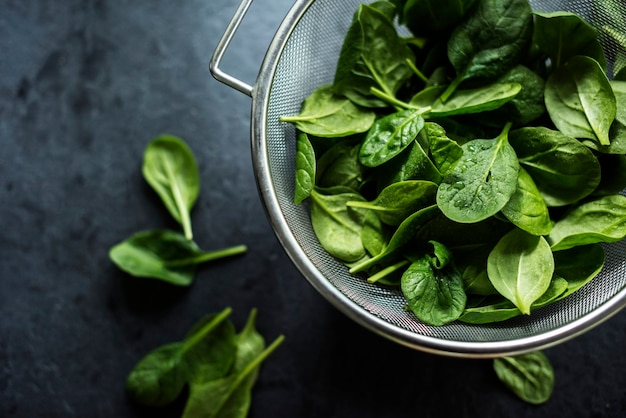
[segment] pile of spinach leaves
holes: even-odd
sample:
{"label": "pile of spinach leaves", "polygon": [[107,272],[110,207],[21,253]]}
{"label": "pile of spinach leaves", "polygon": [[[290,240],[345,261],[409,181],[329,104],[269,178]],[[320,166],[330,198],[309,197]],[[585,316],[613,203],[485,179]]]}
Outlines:
{"label": "pile of spinach leaves", "polygon": [[113,246],[109,252],[110,259],[121,269],[135,277],[157,279],[176,286],[189,286],[193,282],[198,265],[210,261],[245,253],[248,249],[244,244],[221,249],[208,251],[202,251],[193,239],[192,225],[190,217],[191,210],[199,194],[200,186],[200,178],[196,160],[189,146],[179,137],[168,135],[162,135],[153,139],[145,149],[142,170],[144,178],[155,191],[171,215],[183,227],[183,233],[166,229],[154,229],[137,232],[127,239]]}
{"label": "pile of spinach leaves", "polygon": [[[312,226],[323,248],[370,282],[400,288],[412,313],[425,324],[442,325],[456,320],[474,324],[502,321],[534,310],[568,296],[594,278],[604,266],[603,244],[626,237],[626,198],[620,193],[626,186],[626,73],[617,71],[609,80],[606,59],[595,28],[578,15],[567,12],[542,13],[532,10],[528,0],[391,0],[359,5],[340,52],[333,82],[319,87],[304,102],[300,113],[280,118],[296,127],[295,203],[309,203]],[[397,29],[404,25],[409,29],[408,36]]]}

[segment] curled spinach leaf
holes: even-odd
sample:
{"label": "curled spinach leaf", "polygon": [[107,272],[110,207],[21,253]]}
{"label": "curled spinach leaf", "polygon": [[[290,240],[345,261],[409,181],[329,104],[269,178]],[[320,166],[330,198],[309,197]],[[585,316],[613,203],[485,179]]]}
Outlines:
{"label": "curled spinach leaf", "polygon": [[196,160],[186,143],[178,137],[166,135],[162,135],[151,141],[144,153],[144,159],[142,169],[143,176],[160,197],[173,218],[182,225],[186,239],[191,240],[193,236],[190,216],[190,212],[198,196],[200,187],[200,179]]}
{"label": "curled spinach leaf", "polygon": [[299,204],[309,196],[315,184],[316,170],[316,165],[315,152],[311,143],[308,138],[307,134],[303,132],[298,132],[296,140],[296,154],[295,163],[296,167],[295,174],[295,180],[294,203]]}

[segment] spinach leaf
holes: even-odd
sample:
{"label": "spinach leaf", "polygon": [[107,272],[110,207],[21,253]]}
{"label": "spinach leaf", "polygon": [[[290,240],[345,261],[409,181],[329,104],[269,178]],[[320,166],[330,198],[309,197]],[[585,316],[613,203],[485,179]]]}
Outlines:
{"label": "spinach leaf", "polygon": [[545,235],[549,233],[553,225],[548,208],[536,185],[530,175],[521,166],[520,168],[516,190],[513,194],[510,199],[502,209],[502,214],[515,225],[521,229],[534,235]]}
{"label": "spinach leaf", "polygon": [[461,82],[472,79],[485,80],[492,80],[501,76],[519,63],[521,57],[526,51],[532,37],[532,13],[531,8],[527,0],[480,0],[467,16],[463,23],[455,28],[448,41],[448,56],[457,73],[455,78],[440,98],[446,102]]}
{"label": "spinach leaf", "polygon": [[509,140],[517,155],[520,164],[530,174],[543,198],[548,206],[563,206],[574,203],[587,196],[597,187],[600,181],[600,163],[589,149],[574,138],[544,127],[525,127],[511,132],[509,136]]}
{"label": "spinach leaf", "polygon": [[554,270],[554,261],[551,249],[545,238],[532,235],[520,229],[514,229],[503,237],[496,245],[489,255],[487,266],[488,275],[491,282],[501,295],[509,300],[524,314],[530,314],[531,305],[544,294],[550,284]]}
{"label": "spinach leaf", "polygon": [[516,395],[524,401],[533,404],[541,404],[547,402],[552,394],[554,386],[554,371],[550,362],[545,354],[539,351],[526,354],[510,357],[497,358],[493,360],[493,367],[499,379]]}
{"label": "spinach leaf", "polygon": [[535,12],[533,43],[541,52],[548,56],[554,68],[558,68],[571,58],[578,55],[587,56],[593,58],[605,69],[606,61],[603,50],[598,38],[598,31],[580,16],[573,13],[561,11],[547,13]]}
{"label": "spinach leaf", "polygon": [[186,143],[178,137],[166,135],[162,135],[151,141],[145,150],[142,171],[144,178],[157,193],[174,219],[182,225],[186,239],[191,240],[193,236],[190,218],[190,212],[198,196],[200,187],[200,179],[196,160]]}
{"label": "spinach leaf", "polygon": [[609,130],[617,111],[616,98],[608,79],[601,66],[591,58],[583,56],[574,56],[563,65],[555,70],[547,80],[544,94],[546,107],[552,121],[559,130],[565,134],[578,138],[586,138],[598,141],[600,145],[610,145]]}
{"label": "spinach leaf", "polygon": [[374,122],[377,115],[373,112],[359,107],[346,98],[334,94],[332,85],[323,85],[315,90],[312,94],[303,101],[301,112],[297,115],[280,117],[280,121],[293,123],[297,129],[311,135],[329,138],[344,137],[358,133],[366,132]]}
{"label": "spinach leaf", "polygon": [[181,234],[173,231],[157,229],[138,232],[122,242],[117,244],[110,249],[109,257],[119,268],[136,277],[151,278],[158,279],[174,285],[183,286],[189,286],[193,280],[197,265],[209,261],[245,253],[247,249],[245,245],[241,245],[212,251],[202,251],[194,241],[190,241]]}
{"label": "spinach leaf", "polygon": [[445,102],[440,98],[433,103],[428,115],[430,117],[436,118],[484,112],[500,108],[506,103],[511,101],[519,94],[522,89],[521,83],[495,83],[483,87],[463,90],[457,89],[452,96],[448,98]]}
{"label": "spinach leaf", "polygon": [[314,189],[311,194],[311,220],[314,231],[319,240],[322,247],[331,255],[343,261],[348,262],[359,260],[366,254],[361,239],[361,232],[367,210],[359,208],[348,207],[346,202],[355,201],[366,201],[360,194],[343,188],[338,193],[325,189]]}
{"label": "spinach leaf", "polygon": [[424,36],[431,37],[436,34],[450,30],[455,26],[460,23],[477,0],[406,0],[401,15],[401,23],[406,24],[413,34],[417,36]]}
{"label": "spinach leaf", "polygon": [[605,259],[605,252],[603,248],[600,244],[591,244],[575,247],[565,250],[554,252],[555,268],[555,275],[562,277],[567,281],[567,290],[558,298],[561,299],[573,293],[581,288],[595,277],[601,270],[604,265]]}
{"label": "spinach leaf", "polygon": [[[208,373],[213,379],[225,376],[234,359],[234,330],[231,323],[226,320],[232,309],[228,308],[220,313],[203,319],[199,325],[194,326],[195,331],[186,337],[183,341],[167,344],[152,351],[139,361],[127,377],[126,390],[132,400],[147,406],[162,406],[173,402],[180,394],[192,375],[199,371],[195,369],[196,365],[205,367],[202,371]],[[208,359],[212,359],[210,364],[203,363]]]}
{"label": "spinach leaf", "polygon": [[248,320],[243,330],[235,336],[235,356],[233,365],[228,374],[219,378],[190,384],[190,392],[184,412],[182,417],[193,418],[200,417],[243,418],[248,415],[251,402],[251,390],[256,380],[261,362],[281,344],[285,337],[279,336],[266,350],[264,338],[255,328],[254,322],[256,315],[256,310],[252,310]]}
{"label": "spinach leaf", "polygon": [[411,144],[424,125],[424,120],[421,115],[421,111],[412,109],[397,112],[378,119],[368,132],[362,144],[359,157],[361,164],[368,167],[376,167],[388,161],[400,153]]}
{"label": "spinach leaf", "polygon": [[303,132],[298,132],[296,139],[295,178],[294,203],[299,204],[309,196],[315,184],[316,166],[315,152],[311,143],[308,138],[307,134]]}
{"label": "spinach leaf", "polygon": [[444,215],[457,222],[466,223],[478,222],[492,216],[501,210],[516,190],[519,166],[515,152],[508,142],[508,130],[511,124],[507,124],[502,133],[494,139],[479,139],[470,141],[462,146],[464,153],[441,183],[437,193],[437,202]]}
{"label": "spinach leaf", "polygon": [[426,122],[422,131],[428,140],[428,146],[433,163],[442,175],[447,175],[456,162],[462,157],[463,151],[460,145],[455,141],[448,137],[444,128],[437,124],[432,122]]}
{"label": "spinach leaf", "polygon": [[377,212],[381,221],[389,225],[396,226],[401,224],[408,216],[425,207],[434,204],[435,197],[437,189],[437,185],[433,182],[420,180],[410,180],[391,184],[383,189],[379,195],[371,202],[356,201],[347,203],[348,206],[366,209]]}
{"label": "spinach leaf", "polygon": [[407,300],[408,306],[418,319],[427,324],[438,326],[454,321],[461,315],[465,307],[466,299],[461,274],[452,261],[452,255],[446,247],[439,243],[433,241],[429,243],[434,247],[432,253],[428,253],[413,262],[403,274],[401,280],[401,290]]}
{"label": "spinach leaf", "polygon": [[415,212],[401,223],[393,234],[387,246],[378,254],[354,266],[350,269],[350,273],[353,274],[366,270],[399,254],[402,248],[413,240],[418,230],[427,222],[440,213],[436,204]]}
{"label": "spinach leaf", "polygon": [[407,64],[407,60],[413,62],[416,58],[411,50],[398,35],[393,24],[385,13],[375,7],[369,5],[361,4],[355,13],[352,23],[344,40],[337,65],[333,84],[335,93],[346,97],[358,105],[366,107],[386,107],[385,103],[371,94],[370,88],[376,87],[393,97],[399,89],[413,74],[411,69]]}
{"label": "spinach leaf", "polygon": [[[518,316],[522,315],[521,311],[512,303],[498,295],[492,303],[490,298],[486,303],[481,303],[474,306],[468,306],[459,318],[461,322],[473,324],[484,324],[504,321]],[[555,275],[552,279],[548,288],[543,295],[532,304],[531,310],[545,306],[563,297],[568,288],[568,282],[564,279]]]}
{"label": "spinach leaf", "polygon": [[361,233],[361,239],[363,246],[371,256],[375,256],[382,252],[388,243],[391,235],[388,233],[388,229],[380,220],[378,214],[374,211],[368,211],[365,217],[364,224]]}
{"label": "spinach leaf", "polygon": [[626,237],[626,198],[622,195],[609,195],[577,205],[561,219],[557,221],[547,238],[553,251],[565,250],[576,246],[604,242],[608,243],[617,241]]}
{"label": "spinach leaf", "polygon": [[364,180],[366,169],[359,161],[360,144],[355,145],[351,142],[344,142],[342,141],[332,147],[322,154],[317,163],[315,184],[319,187],[324,188],[336,186],[343,186],[348,187],[354,190],[359,190]]}

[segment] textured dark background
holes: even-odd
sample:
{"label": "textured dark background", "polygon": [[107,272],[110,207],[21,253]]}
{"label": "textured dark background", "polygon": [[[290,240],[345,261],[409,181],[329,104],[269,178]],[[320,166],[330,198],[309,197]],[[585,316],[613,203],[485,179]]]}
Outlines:
{"label": "textured dark background", "polygon": [[[253,396],[251,417],[622,417],[626,415],[626,314],[622,313],[579,338],[546,351],[556,370],[556,388],[551,401],[540,407],[526,405],[509,393],[496,379],[489,360],[466,360],[430,355],[401,347],[355,325],[324,301],[292,266],[271,231],[256,191],[249,146],[250,99],[212,79],[207,69],[210,56],[236,6],[236,0],[136,1],[67,0],[0,0],[0,417],[175,417],[179,412],[175,406],[162,413],[133,406],[124,395],[125,375],[146,352],[161,344],[180,339],[200,316],[232,306],[234,323],[240,328],[252,307],[259,308],[258,326],[269,341],[284,333],[287,341],[265,362]],[[247,255],[204,266],[190,289],[183,290],[127,277],[108,261],[108,248],[136,231],[156,227],[176,227],[140,174],[141,155],[148,141],[162,132],[184,137],[198,158],[203,184],[192,218],[198,243],[207,250],[243,243],[250,247]],[[225,59],[224,69],[253,84],[265,50],[279,23],[291,4],[289,0],[256,0]]]}

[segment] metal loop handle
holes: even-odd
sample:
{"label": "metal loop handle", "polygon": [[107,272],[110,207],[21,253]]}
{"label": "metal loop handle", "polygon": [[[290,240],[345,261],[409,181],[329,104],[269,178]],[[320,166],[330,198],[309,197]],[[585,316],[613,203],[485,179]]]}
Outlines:
{"label": "metal loop handle", "polygon": [[222,59],[233,38],[234,35],[241,23],[253,0],[242,0],[234,15],[229,23],[216,48],[211,59],[209,67],[211,73],[215,79],[230,87],[231,87],[251,97],[253,92],[253,86],[225,72],[219,68]]}

